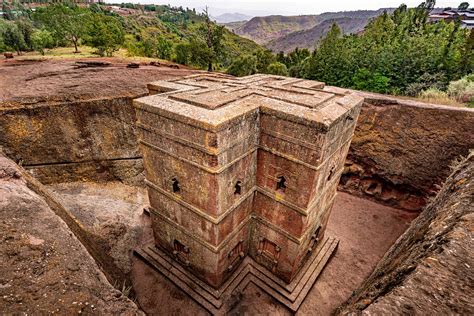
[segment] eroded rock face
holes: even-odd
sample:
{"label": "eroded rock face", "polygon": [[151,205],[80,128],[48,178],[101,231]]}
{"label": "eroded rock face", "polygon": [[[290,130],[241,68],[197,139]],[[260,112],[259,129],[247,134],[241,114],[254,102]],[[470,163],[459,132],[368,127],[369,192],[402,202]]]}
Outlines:
{"label": "eroded rock face", "polygon": [[23,172],[10,160],[0,155],[0,241],[0,304],[2,313],[16,313],[37,314],[56,313],[74,315],[82,313],[143,315],[136,305],[119,291],[113,288],[88,252],[63,221],[53,211],[43,197],[33,191],[23,176]]}
{"label": "eroded rock face", "polygon": [[90,241],[98,246],[101,252],[112,260],[114,271],[121,271],[125,279],[115,280],[121,286],[125,283],[129,283],[129,275],[131,268],[131,260],[133,249],[137,247],[143,233],[143,218],[147,216],[143,214],[143,207],[148,204],[145,188],[131,186],[118,182],[97,183],[81,181],[48,185],[47,188],[56,199],[62,203],[81,225],[81,229],[86,233]]}
{"label": "eroded rock face", "polygon": [[145,65],[137,69],[129,69],[120,59],[110,58],[110,66],[100,68],[100,62],[86,61],[89,67],[78,66],[74,61],[63,61],[51,60],[40,62],[14,62],[0,63],[0,146],[8,157],[22,165],[44,184],[87,180],[100,181],[120,181],[134,185],[143,182],[143,168],[135,134],[135,113],[131,103],[133,99],[147,94],[146,83],[156,80],[184,76],[197,71]]}
{"label": "eroded rock face", "polygon": [[429,313],[438,315],[459,314],[470,315],[474,313],[474,304],[472,298],[474,287],[474,216],[474,153],[471,153],[454,171],[438,194],[386,254],[374,271],[352,298],[340,309],[340,314],[358,313],[378,315],[420,314]]}
{"label": "eroded rock face", "polygon": [[16,161],[21,161],[43,183],[55,182],[58,178],[64,181],[92,177],[88,174],[95,174],[95,180],[133,179],[134,174],[139,180],[142,169],[141,164],[135,165],[136,160],[141,158],[137,148],[137,141],[135,133],[135,114],[131,105],[131,98],[109,98],[105,99],[43,106],[33,108],[5,109],[0,117],[0,143],[8,156]]}
{"label": "eroded rock face", "polygon": [[366,99],[360,115],[342,179],[340,189],[374,199],[396,207],[416,211],[421,210],[426,203],[426,198],[435,194],[444,180],[449,174],[449,166],[452,160],[460,156],[466,156],[471,148],[474,148],[474,109],[458,108],[430,105],[423,103],[364,93]]}

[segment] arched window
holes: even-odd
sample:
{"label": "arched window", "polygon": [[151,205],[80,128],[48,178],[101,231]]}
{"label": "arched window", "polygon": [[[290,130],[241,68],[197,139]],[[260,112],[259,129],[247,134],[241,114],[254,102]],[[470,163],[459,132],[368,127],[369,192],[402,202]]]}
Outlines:
{"label": "arched window", "polygon": [[240,195],[242,190],[242,183],[241,181],[237,181],[237,183],[235,185],[235,189],[234,194],[236,195]]}
{"label": "arched window", "polygon": [[179,181],[175,178],[173,178],[172,181],[172,187],[173,193],[179,193],[180,191],[180,186]]}
{"label": "arched window", "polygon": [[327,181],[330,181],[332,178],[334,174],[335,168],[335,166],[333,166],[330,170],[328,176]]}
{"label": "arched window", "polygon": [[277,179],[277,190],[284,191],[285,191],[286,187],[286,180],[284,176],[279,176]]}

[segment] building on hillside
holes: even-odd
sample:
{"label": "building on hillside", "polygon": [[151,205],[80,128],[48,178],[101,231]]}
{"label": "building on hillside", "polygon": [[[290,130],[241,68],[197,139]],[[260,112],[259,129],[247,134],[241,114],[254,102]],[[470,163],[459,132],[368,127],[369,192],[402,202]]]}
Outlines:
{"label": "building on hillside", "polygon": [[461,21],[461,25],[464,29],[465,28],[472,30],[474,27],[474,19],[472,20],[465,20]]}
{"label": "building on hillside", "polygon": [[474,28],[474,10],[472,9],[463,10],[455,9],[447,9],[440,12],[437,12],[429,15],[429,23],[435,23],[439,21],[443,20],[448,23],[455,21],[460,21],[462,27],[470,29]]}

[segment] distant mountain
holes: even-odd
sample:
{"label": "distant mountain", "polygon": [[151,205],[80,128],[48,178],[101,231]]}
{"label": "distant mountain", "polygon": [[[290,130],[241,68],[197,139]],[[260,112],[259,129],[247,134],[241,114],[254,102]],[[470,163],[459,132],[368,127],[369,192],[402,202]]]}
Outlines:
{"label": "distant mountain", "polygon": [[276,53],[282,51],[286,53],[293,51],[296,47],[303,48],[314,49],[316,43],[326,35],[334,23],[338,24],[344,34],[354,34],[362,31],[368,22],[368,18],[361,18],[339,17],[341,18],[327,19],[310,29],[291,33],[285,36],[276,39],[264,45]]}
{"label": "distant mountain", "polygon": [[304,48],[313,48],[316,42],[320,39],[325,36],[327,32],[333,23],[338,23],[345,34],[361,32],[368,22],[373,18],[383,13],[384,11],[393,12],[394,9],[380,9],[378,10],[344,11],[345,12],[330,12],[317,15],[287,16],[277,16],[255,17],[244,23],[242,22],[226,24],[227,27],[237,34],[250,39],[276,52],[283,51],[288,52],[297,47]]}
{"label": "distant mountain", "polygon": [[247,21],[251,19],[253,17],[244,14],[238,13],[226,13],[224,14],[218,15],[218,16],[213,19],[215,19],[217,23],[228,23],[242,21]]}
{"label": "distant mountain", "polygon": [[293,32],[311,28],[318,23],[317,16],[312,15],[304,16],[288,16],[272,15],[274,16],[258,17],[254,17],[242,25],[232,30],[236,33],[244,37],[251,39],[259,44],[264,44],[270,41]]}
{"label": "distant mountain", "polygon": [[235,30],[239,28],[247,22],[248,21],[236,21],[238,22],[234,22],[224,23],[225,27],[231,31],[233,31],[235,34]]}

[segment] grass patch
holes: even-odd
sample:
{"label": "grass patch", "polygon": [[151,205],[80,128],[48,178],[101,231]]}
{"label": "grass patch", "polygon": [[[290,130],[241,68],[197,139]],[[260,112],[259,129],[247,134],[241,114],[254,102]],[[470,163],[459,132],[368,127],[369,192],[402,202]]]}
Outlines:
{"label": "grass patch", "polygon": [[[106,59],[108,57],[100,57],[96,52],[94,48],[87,46],[79,46],[79,53],[74,53],[74,47],[60,47],[52,49],[45,49],[45,55],[41,55],[40,53],[36,52],[26,52],[19,56],[15,55],[15,60],[31,60],[54,59],[71,59],[98,58],[102,58]],[[125,60],[131,62],[145,62],[158,61],[164,64],[168,64],[173,63],[166,60],[162,60],[157,58],[139,57],[138,56],[130,57],[127,50],[122,48],[113,54],[113,57]]]}

